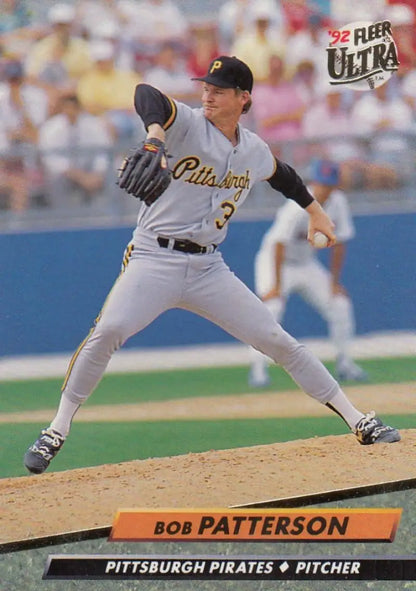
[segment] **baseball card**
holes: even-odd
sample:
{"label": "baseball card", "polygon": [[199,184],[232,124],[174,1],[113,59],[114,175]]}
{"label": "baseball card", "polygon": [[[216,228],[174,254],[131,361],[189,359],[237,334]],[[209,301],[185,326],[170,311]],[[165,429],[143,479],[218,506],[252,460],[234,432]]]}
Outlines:
{"label": "baseball card", "polygon": [[413,461],[416,442],[416,307],[415,303],[416,3],[412,0],[300,0],[62,0],[6,0],[0,9],[0,260],[2,265],[0,363],[0,580],[7,591],[132,590],[332,590],[346,587],[387,591],[416,588],[416,474]]}

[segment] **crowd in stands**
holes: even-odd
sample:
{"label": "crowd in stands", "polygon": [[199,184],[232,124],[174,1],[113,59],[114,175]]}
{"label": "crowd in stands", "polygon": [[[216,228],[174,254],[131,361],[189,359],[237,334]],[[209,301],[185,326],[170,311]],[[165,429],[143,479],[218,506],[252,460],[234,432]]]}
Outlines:
{"label": "crowd in stands", "polygon": [[[0,208],[21,212],[35,204],[58,208],[68,206],[68,195],[78,203],[89,204],[100,197],[107,176],[116,170],[115,147],[119,146],[118,153],[138,140],[144,131],[134,110],[133,97],[135,85],[146,81],[174,98],[195,106],[199,105],[200,83],[190,79],[205,74],[212,59],[221,54],[235,55],[249,64],[254,74],[253,106],[243,122],[272,145],[276,155],[283,155],[285,145],[293,145],[291,154],[294,166],[317,154],[335,159],[342,164],[342,182],[346,188],[367,187],[373,189],[398,186],[402,177],[403,152],[412,159],[408,135],[416,130],[416,0],[374,0],[367,2],[352,0],[218,0],[218,11],[205,18],[202,1],[199,15],[186,13],[176,0],[78,0],[40,3],[39,9],[29,11],[27,2],[20,0],[3,0],[0,15]],[[325,48],[330,44],[329,31],[356,21],[386,20],[391,21],[400,64],[399,69],[385,84],[367,93],[329,84]],[[415,164],[410,159],[406,164],[410,170]]]}

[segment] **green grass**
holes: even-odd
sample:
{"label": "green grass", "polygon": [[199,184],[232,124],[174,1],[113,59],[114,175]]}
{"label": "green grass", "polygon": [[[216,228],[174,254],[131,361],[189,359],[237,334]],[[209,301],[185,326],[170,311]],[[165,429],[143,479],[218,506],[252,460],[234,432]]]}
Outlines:
{"label": "green grass", "polygon": [[[205,368],[126,374],[108,374],[104,376],[96,391],[86,404],[90,405],[128,403],[163,400],[201,396],[224,396],[253,391],[247,384],[248,367]],[[8,381],[0,382],[0,412],[13,412],[55,408],[58,403],[62,383],[62,379],[32,379],[23,381]],[[396,383],[416,380],[416,365],[413,357],[363,360],[361,364],[371,377],[369,383]],[[279,391],[298,388],[284,370],[274,365],[271,369],[272,384],[263,391]],[[328,370],[333,371],[334,367],[332,363],[327,363]]]}
{"label": "green grass", "polygon": [[[205,451],[215,449],[225,449],[264,444],[328,435],[347,434],[348,430],[342,421],[336,416],[317,417],[200,421],[158,421],[152,422],[74,423],[70,436],[64,447],[54,461],[49,472],[152,457],[160,457]],[[23,453],[44,425],[33,424],[0,424],[0,436],[3,443],[0,455],[0,478],[27,475],[22,463]],[[385,421],[401,429],[416,428],[416,414],[410,415],[382,415]]]}
{"label": "green grass", "polygon": [[[159,421],[150,422],[74,423],[70,437],[63,450],[53,462],[53,471],[145,458],[271,443],[348,432],[344,424],[336,415],[328,417],[271,419]],[[127,403],[185,398],[196,396],[224,396],[249,392],[247,381],[248,367],[232,367],[165,371],[131,374],[109,374],[105,376],[93,396],[88,400],[87,405]],[[59,400],[61,379],[33,380],[0,382],[0,412],[13,412],[56,408]],[[1,449],[0,454],[0,477],[26,475],[21,461],[24,452],[45,425],[36,423],[10,424],[0,424]],[[370,383],[394,383],[416,380],[416,368],[413,358],[384,359],[366,360],[361,363],[370,376]],[[263,391],[276,391],[298,388],[280,367],[271,367],[272,385]],[[400,428],[416,428],[416,414],[382,418]],[[328,369],[333,371],[333,365],[328,363]]]}

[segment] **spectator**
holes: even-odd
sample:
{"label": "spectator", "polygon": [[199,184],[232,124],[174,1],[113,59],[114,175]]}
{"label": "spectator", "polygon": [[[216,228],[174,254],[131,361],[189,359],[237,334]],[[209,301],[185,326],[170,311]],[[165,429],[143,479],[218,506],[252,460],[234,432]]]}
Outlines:
{"label": "spectator", "polygon": [[[254,22],[256,18],[256,6],[259,2],[255,0],[228,0],[222,4],[219,13],[218,24],[221,43],[223,51],[227,53],[234,44],[236,39],[252,30]],[[261,4],[264,8],[264,11],[268,9],[270,16],[270,23],[272,34],[282,36],[284,29],[284,21],[280,3],[275,0],[261,0]]]}
{"label": "spectator", "polygon": [[94,115],[104,116],[114,136],[119,139],[131,139],[138,129],[137,117],[131,97],[135,87],[141,80],[140,76],[135,72],[121,69],[115,66],[114,59],[114,47],[110,42],[98,41],[92,44],[90,48],[93,66],[80,78],[77,89],[77,93],[82,106],[89,112]]}
{"label": "spectator", "polygon": [[174,44],[167,42],[162,47],[156,59],[156,65],[148,70],[144,77],[144,81],[176,99],[184,102],[191,103],[197,100],[200,96],[200,88],[196,86],[192,81],[190,72],[188,72]]}
{"label": "spectator", "polygon": [[330,14],[330,6],[331,0],[313,0],[313,5],[320,13],[329,18]]}
{"label": "spectator", "polygon": [[402,97],[398,97],[389,92],[389,82],[379,86],[370,92],[364,94],[356,101],[352,111],[352,115],[357,130],[361,130],[366,134],[372,134],[385,131],[395,131],[403,132],[408,129],[412,118],[410,109]]}
{"label": "spectator", "polygon": [[109,166],[109,156],[107,152],[111,145],[111,140],[105,124],[101,119],[84,111],[76,95],[69,95],[61,98],[60,113],[53,116],[44,123],[40,130],[39,143],[47,181],[48,193],[51,207],[58,209],[68,209],[77,198],[82,204],[89,204],[98,196],[103,187],[107,170]]}
{"label": "spectator", "polygon": [[270,7],[269,3],[258,2],[255,6],[254,11],[254,23],[250,31],[237,37],[232,49],[231,53],[248,64],[252,71],[255,81],[260,82],[266,81],[269,75],[269,60],[272,55],[280,55],[283,59],[284,53],[284,44],[282,39],[272,34],[271,27],[272,18],[274,14]]}
{"label": "spectator", "polygon": [[28,9],[21,0],[3,0],[2,3],[0,17],[0,34],[18,30],[18,29],[28,26],[30,22],[29,11]]}
{"label": "spectator", "polygon": [[88,39],[94,38],[96,28],[102,23],[106,24],[109,23],[120,29],[121,15],[118,5],[119,4],[118,0],[75,0],[76,21],[82,34],[85,34]]}
{"label": "spectator", "polygon": [[122,69],[135,70],[135,58],[133,49],[127,33],[127,29],[129,25],[129,19],[125,16],[123,8],[123,2],[118,0],[78,0],[76,5],[77,17],[80,24],[89,42],[102,41],[106,41],[110,42],[114,45],[115,55],[115,64]]}
{"label": "spectator", "polygon": [[311,59],[307,57],[303,57],[297,64],[294,70],[292,79],[305,104],[310,108],[320,96],[320,90],[321,86],[317,83],[318,75],[317,77],[315,62]]}
{"label": "spectator", "polygon": [[328,29],[328,19],[317,13],[313,13],[308,16],[307,22],[305,27],[293,34],[288,36],[287,40],[285,53],[286,57],[286,65],[291,74],[295,71],[299,63],[306,59],[314,63],[316,80],[319,76],[320,79],[328,76],[325,49],[328,45],[329,40]]}
{"label": "spectator", "polygon": [[114,55],[114,62],[116,67],[122,70],[135,70],[135,60],[134,53],[127,40],[125,39],[123,27],[114,21],[99,20],[95,25],[90,27],[90,44],[94,43],[98,41],[102,41],[110,43],[113,45]]}
{"label": "spectator", "polygon": [[210,22],[199,21],[189,25],[189,41],[187,49],[187,67],[192,77],[201,77],[205,75],[211,62],[220,54],[219,46],[217,24]]}
{"label": "spectator", "polygon": [[387,17],[390,21],[392,26],[392,31],[397,50],[400,66],[397,72],[397,76],[401,77],[408,73],[411,69],[416,67],[416,56],[415,11],[411,6],[401,3],[389,6],[386,11]]}
{"label": "spectator", "polygon": [[415,130],[416,120],[416,69],[412,69],[411,71],[406,74],[402,81],[401,90],[403,98],[412,110],[413,116],[413,124],[412,129]]}
{"label": "spectator", "polygon": [[393,168],[385,163],[374,162],[370,156],[368,146],[369,137],[365,130],[356,120],[352,112],[353,104],[351,97],[352,90],[344,89],[338,86],[330,86],[326,83],[323,90],[322,99],[316,102],[305,114],[303,122],[303,131],[305,139],[312,140],[309,144],[310,155],[330,159],[338,163],[340,167],[340,184],[343,189],[348,190],[366,187],[373,189],[383,187],[385,182],[390,186],[394,181],[396,175]]}
{"label": "spectator", "polygon": [[0,86],[0,133],[3,139],[3,153],[1,159],[1,177],[0,186],[2,193],[6,194],[9,207],[15,211],[22,211],[29,206],[29,198],[39,180],[40,171],[36,159],[36,149],[38,138],[38,127],[45,121],[48,111],[48,99],[43,90],[34,86],[27,81],[21,62],[11,61],[4,67],[4,81]]}
{"label": "spectator", "polygon": [[218,21],[219,31],[222,47],[225,53],[232,47],[236,40],[238,38],[249,29],[251,24],[250,17],[250,7],[253,3],[252,0],[228,0],[222,4],[219,11],[219,17]]}
{"label": "spectator", "polygon": [[34,12],[33,7],[29,7],[23,0],[2,0],[0,14],[0,44],[5,50],[9,56],[13,55],[17,59],[23,59],[23,57],[28,51],[34,41],[38,39],[44,32],[44,28]]}
{"label": "spectator", "polygon": [[389,92],[389,81],[362,96],[355,104],[352,111],[352,118],[356,130],[371,137],[371,157],[373,161],[390,173],[377,179],[378,185],[382,188],[396,187],[399,183],[399,179],[403,179],[410,173],[412,166],[409,140],[404,135],[411,128],[413,121],[413,114],[411,108],[402,97]]}
{"label": "spectator", "polygon": [[186,33],[188,24],[185,16],[173,0],[142,0],[138,5],[138,18],[135,24],[140,28],[137,31],[137,35],[149,40],[155,39],[158,44],[168,41],[174,41],[182,45]]}
{"label": "spectator", "polygon": [[48,81],[49,71],[58,72],[61,79],[67,77],[74,82],[88,69],[90,62],[88,44],[85,40],[74,36],[71,30],[75,23],[75,11],[72,5],[57,3],[50,8],[48,15],[48,21],[52,29],[48,35],[34,44],[27,58],[26,67],[28,75]]}
{"label": "spectator", "polygon": [[187,19],[173,0],[142,0],[138,2],[130,0],[122,0],[119,4],[119,8],[123,15],[125,24],[125,35],[135,52],[136,60],[136,70],[143,73],[153,62],[159,51],[162,44],[168,41],[176,43],[178,48],[184,48],[186,44],[186,37],[188,26]]}
{"label": "spectator", "polygon": [[378,20],[384,20],[386,17],[386,0],[370,0],[372,2],[360,0],[330,0],[330,12],[331,18],[336,26],[342,27],[351,22],[360,21],[366,21],[375,22]]}
{"label": "spectator", "polygon": [[253,99],[253,111],[257,132],[261,137],[271,144],[300,138],[302,134],[302,121],[305,108],[305,104],[293,81],[286,79],[284,75],[284,63],[279,55],[272,55],[269,59],[269,75],[266,81],[257,85],[254,90]]}
{"label": "spectator", "polygon": [[308,27],[308,20],[313,10],[310,0],[280,0],[286,23],[286,30],[288,37],[301,31]]}

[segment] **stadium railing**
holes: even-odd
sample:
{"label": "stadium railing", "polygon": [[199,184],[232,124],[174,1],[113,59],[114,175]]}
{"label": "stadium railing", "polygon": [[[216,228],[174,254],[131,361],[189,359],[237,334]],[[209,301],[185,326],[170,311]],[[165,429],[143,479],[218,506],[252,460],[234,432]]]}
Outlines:
{"label": "stadium railing", "polygon": [[[83,202],[78,191],[69,189],[64,201],[65,206],[55,204],[48,189],[47,175],[42,163],[49,153],[32,146],[19,146],[13,150],[0,152],[0,168],[3,172],[0,177],[0,232],[61,227],[133,224],[137,214],[138,202],[119,189],[117,185],[117,169],[131,146],[119,142],[110,148],[93,146],[77,150],[78,157],[92,158],[99,154],[107,159],[103,189],[92,198]],[[349,137],[347,141],[356,143],[357,154],[361,154],[360,162],[381,164],[393,172],[394,181],[391,186],[369,187],[364,184],[359,174],[355,186],[345,188],[354,213],[412,212],[416,210],[416,196],[414,191],[416,162],[416,132],[398,133],[390,131],[384,136],[377,134],[370,137],[359,136]],[[306,139],[271,144],[272,151],[281,159],[292,164],[307,183],[311,158],[324,154],[331,154],[327,146],[341,145],[347,138],[335,136]],[[272,217],[278,206],[283,202],[284,198],[276,194],[266,182],[253,186],[251,194],[234,218],[255,219]],[[21,211],[13,211],[10,207],[6,176],[9,164],[19,162],[20,174],[29,181],[29,198],[27,207]],[[69,158],[75,155],[68,150],[53,150],[53,154]],[[345,162],[342,158],[342,147],[336,157],[341,164]]]}

